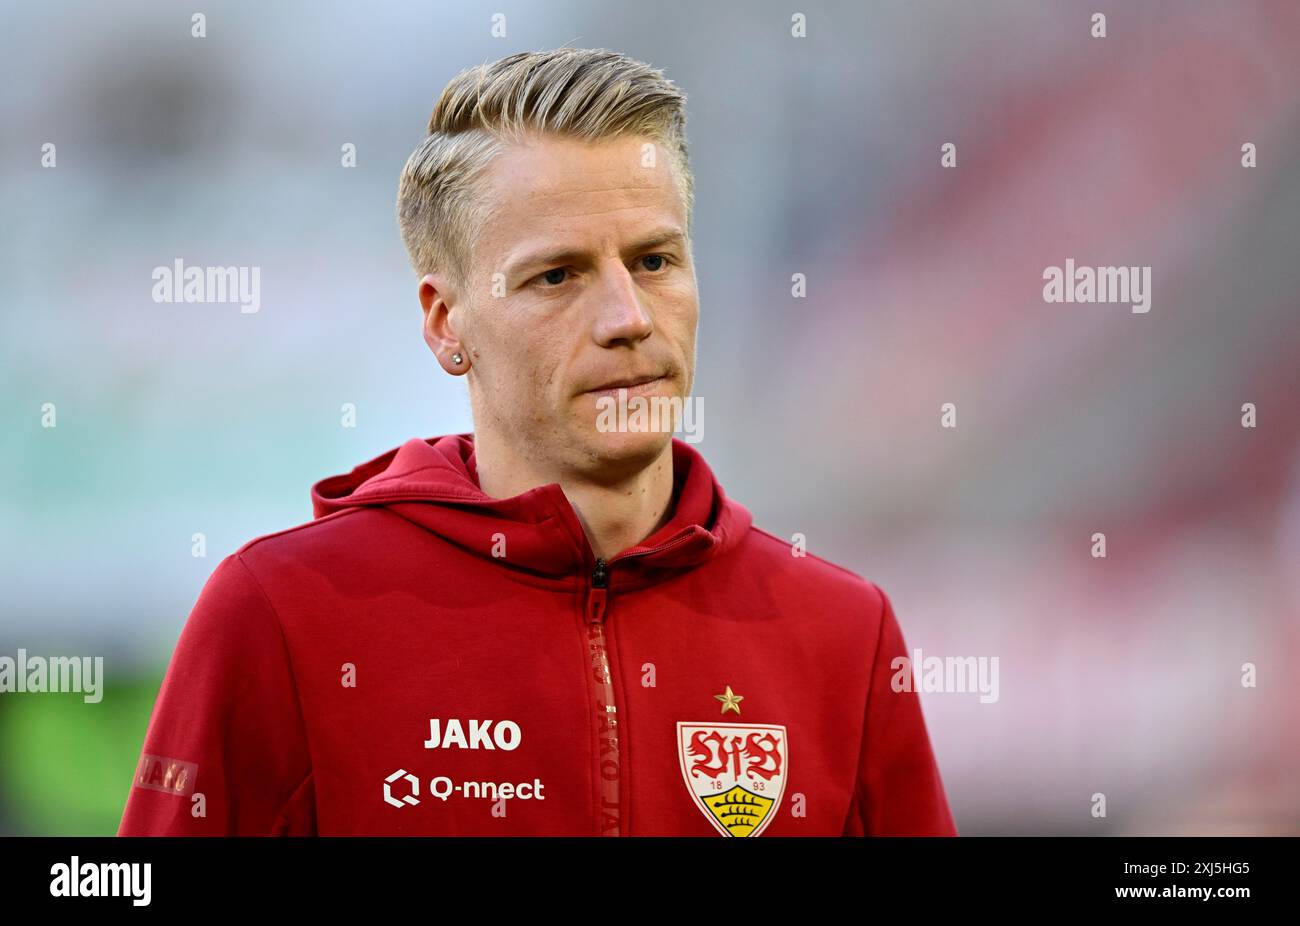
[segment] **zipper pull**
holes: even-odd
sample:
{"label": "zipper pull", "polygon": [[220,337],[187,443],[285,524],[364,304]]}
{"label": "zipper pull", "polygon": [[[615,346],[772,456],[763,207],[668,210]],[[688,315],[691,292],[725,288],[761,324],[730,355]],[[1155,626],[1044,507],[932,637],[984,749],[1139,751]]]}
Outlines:
{"label": "zipper pull", "polygon": [[607,565],[604,560],[598,558],[592,574],[592,586],[588,597],[587,614],[587,622],[594,624],[603,620],[606,604],[608,581],[608,574]]}

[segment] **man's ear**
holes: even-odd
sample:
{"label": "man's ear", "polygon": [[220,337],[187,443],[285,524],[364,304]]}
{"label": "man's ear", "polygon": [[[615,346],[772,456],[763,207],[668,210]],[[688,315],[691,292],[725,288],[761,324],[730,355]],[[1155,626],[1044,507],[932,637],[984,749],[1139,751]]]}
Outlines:
{"label": "man's ear", "polygon": [[441,366],[449,373],[460,376],[469,370],[469,352],[456,331],[451,316],[456,297],[445,275],[430,272],[421,278],[418,289],[418,296],[423,312],[423,333],[426,342],[437,358]]}

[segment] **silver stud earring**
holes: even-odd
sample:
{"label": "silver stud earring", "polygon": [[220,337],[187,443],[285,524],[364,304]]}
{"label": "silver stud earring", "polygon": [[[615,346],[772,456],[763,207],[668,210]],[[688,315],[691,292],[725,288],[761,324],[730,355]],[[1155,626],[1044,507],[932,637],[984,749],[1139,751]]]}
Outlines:
{"label": "silver stud earring", "polygon": [[451,358],[454,365],[458,365],[462,363],[463,359],[461,353],[454,353]]}

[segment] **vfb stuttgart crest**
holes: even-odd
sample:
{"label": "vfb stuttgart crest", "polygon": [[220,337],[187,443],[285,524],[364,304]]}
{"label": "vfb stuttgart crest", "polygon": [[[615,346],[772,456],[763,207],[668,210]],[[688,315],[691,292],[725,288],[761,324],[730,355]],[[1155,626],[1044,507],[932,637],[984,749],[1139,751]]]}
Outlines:
{"label": "vfb stuttgart crest", "polygon": [[677,722],[677,737],[679,757],[686,785],[703,813],[724,836],[758,836],[773,819],[783,794],[788,771],[788,744],[785,726],[781,725]]}

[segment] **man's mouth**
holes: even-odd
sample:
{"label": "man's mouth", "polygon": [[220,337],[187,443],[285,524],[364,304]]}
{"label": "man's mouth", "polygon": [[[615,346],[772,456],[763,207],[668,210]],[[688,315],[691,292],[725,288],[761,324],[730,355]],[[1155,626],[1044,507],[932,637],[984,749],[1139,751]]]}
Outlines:
{"label": "man's mouth", "polygon": [[630,392],[643,392],[651,390],[666,378],[660,373],[655,373],[615,380],[586,391],[591,394],[608,393],[615,393],[620,389],[626,389]]}

